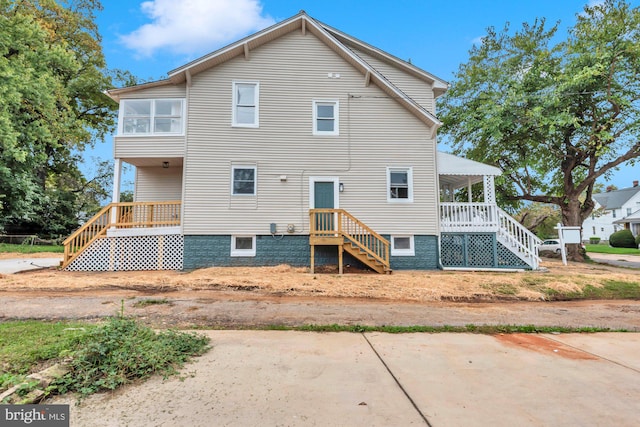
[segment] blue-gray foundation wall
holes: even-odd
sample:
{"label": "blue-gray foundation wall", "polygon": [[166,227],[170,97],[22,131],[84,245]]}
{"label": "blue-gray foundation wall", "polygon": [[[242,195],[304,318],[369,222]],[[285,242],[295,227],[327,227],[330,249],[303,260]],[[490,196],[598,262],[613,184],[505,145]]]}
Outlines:
{"label": "blue-gray foundation wall", "polygon": [[[231,235],[184,235],[184,270],[217,266],[271,266],[285,264],[296,266],[310,266],[310,254],[309,237],[304,235],[282,236],[260,235],[256,237],[256,257],[231,257]],[[411,269],[437,269],[439,246],[437,236],[419,236],[414,236],[415,256],[391,256],[391,266],[392,270]],[[333,246],[316,246],[315,265],[337,264],[338,259],[337,247]],[[344,264],[360,265],[358,261],[345,252]]]}

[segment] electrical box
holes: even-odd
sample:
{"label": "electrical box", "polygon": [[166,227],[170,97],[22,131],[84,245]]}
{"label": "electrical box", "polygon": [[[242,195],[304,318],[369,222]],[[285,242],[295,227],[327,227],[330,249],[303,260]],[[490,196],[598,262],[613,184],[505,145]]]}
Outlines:
{"label": "electrical box", "polygon": [[271,223],[270,226],[270,233],[272,234],[276,234],[277,230],[277,224],[275,223]]}
{"label": "electrical box", "polygon": [[288,224],[287,227],[287,232],[290,233],[294,233],[295,231],[295,225],[293,224]]}

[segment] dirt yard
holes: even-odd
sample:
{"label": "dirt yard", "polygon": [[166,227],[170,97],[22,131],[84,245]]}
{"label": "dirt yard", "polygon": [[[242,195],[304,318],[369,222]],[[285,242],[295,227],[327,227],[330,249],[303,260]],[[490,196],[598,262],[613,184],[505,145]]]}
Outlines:
{"label": "dirt yard", "polygon": [[397,271],[390,275],[382,275],[360,272],[348,272],[340,277],[335,268],[326,268],[312,276],[306,268],[295,268],[285,265],[273,267],[233,268],[218,267],[186,272],[118,272],[88,273],[68,272],[52,269],[0,276],[0,292],[29,291],[33,296],[40,292],[63,291],[85,291],[130,290],[148,293],[159,293],[173,291],[231,291],[243,295],[350,298],[359,298],[419,302],[450,301],[490,301],[501,300],[542,301],[547,300],[550,293],[564,294],[579,291],[587,285],[601,286],[608,281],[632,282],[640,283],[640,272],[633,270],[595,264],[574,264],[564,267],[559,260],[545,259],[543,263],[544,271],[526,272]]}
{"label": "dirt yard", "polygon": [[580,290],[588,285],[601,286],[609,281],[639,284],[640,274],[636,270],[593,264],[573,264],[564,268],[558,260],[547,259],[544,263],[545,271],[515,273],[509,272],[397,271],[390,275],[381,275],[346,269],[348,274],[338,275],[333,267],[311,275],[306,269],[286,266],[251,268],[211,268],[188,272],[140,272],[74,273],[51,269],[0,276],[0,321],[11,319],[99,319],[123,312],[155,327],[206,328],[240,328],[278,325],[293,326],[315,324],[463,326],[468,324],[594,327],[640,331],[640,301],[548,301],[551,293],[564,294]]}

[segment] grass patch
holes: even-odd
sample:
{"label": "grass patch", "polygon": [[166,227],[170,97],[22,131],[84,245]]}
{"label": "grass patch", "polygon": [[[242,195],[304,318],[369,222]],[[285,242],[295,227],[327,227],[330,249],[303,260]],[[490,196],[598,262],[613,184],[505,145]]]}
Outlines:
{"label": "grass patch", "polygon": [[494,295],[515,296],[518,292],[518,288],[512,284],[504,283],[492,283],[490,284],[483,284],[480,286],[484,289],[491,291]]}
{"label": "grass patch", "polygon": [[449,325],[437,326],[384,326],[348,325],[329,324],[331,325],[315,325],[314,324],[298,326],[270,325],[262,328],[266,330],[281,330],[315,332],[350,332],[354,333],[379,332],[396,334],[407,333],[463,333],[486,334],[490,335],[502,333],[584,333],[607,332],[628,332],[624,329],[613,330],[609,328],[584,327],[576,328],[553,326],[517,325],[476,325],[470,324],[462,326],[453,326]]}
{"label": "grass patch", "polygon": [[145,379],[155,374],[167,376],[177,373],[178,369],[193,356],[203,354],[208,348],[209,337],[171,330],[159,332],[139,324],[134,320],[120,316],[110,319],[103,326],[83,323],[51,323],[36,321],[17,321],[0,323],[0,390],[22,382],[27,374],[43,363],[51,364],[63,358],[69,359],[70,373],[52,383],[46,391],[49,395],[75,391],[82,397],[102,390],[112,390],[123,384],[138,379]]}
{"label": "grass patch", "polygon": [[640,249],[626,248],[620,248],[612,247],[608,245],[592,244],[588,244],[590,245],[586,245],[586,253],[596,253],[615,254],[636,255],[640,256]]}
{"label": "grass patch", "polygon": [[105,325],[90,331],[85,337],[79,349],[73,353],[73,357],[70,364],[71,372],[51,385],[56,392],[63,393],[70,391],[76,392],[82,397],[99,391],[112,390],[124,384],[137,379],[145,379],[155,374],[166,376],[176,374],[178,369],[193,356],[201,355],[208,350],[209,337],[171,330],[156,332],[151,328],[138,324],[135,320],[123,317],[111,318]]}
{"label": "grass patch", "polygon": [[13,321],[0,323],[0,371],[3,375],[14,374],[28,374],[41,363],[64,356],[70,350],[75,348],[87,331],[91,330],[97,326],[91,324],[75,322],[57,322],[53,323],[29,320],[31,321]]}
{"label": "grass patch", "polygon": [[545,289],[545,294],[552,300],[582,300],[593,299],[612,300],[627,299],[636,300],[640,299],[640,282],[631,282],[610,280],[605,282],[600,286],[586,285],[581,292],[572,292],[564,293],[551,289]]}
{"label": "grass patch", "polygon": [[168,299],[164,298],[160,299],[146,299],[140,300],[134,303],[132,306],[136,308],[142,308],[153,305],[161,305],[165,304],[172,305],[172,304]]}
{"label": "grass patch", "polygon": [[58,245],[40,245],[14,244],[0,243],[0,253],[19,253],[26,254],[47,252],[60,253],[64,253],[64,246]]}

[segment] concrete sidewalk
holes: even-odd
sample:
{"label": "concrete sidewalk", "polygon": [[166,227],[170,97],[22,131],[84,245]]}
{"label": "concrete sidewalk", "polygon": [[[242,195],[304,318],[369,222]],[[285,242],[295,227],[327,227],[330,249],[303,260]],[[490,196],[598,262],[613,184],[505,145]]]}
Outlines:
{"label": "concrete sidewalk", "polygon": [[636,255],[614,254],[590,253],[586,254],[595,262],[600,263],[621,267],[640,269],[640,256]]}
{"label": "concrete sidewalk", "polygon": [[444,426],[610,426],[636,426],[640,412],[640,334],[501,335],[493,336],[462,334],[367,334],[264,331],[205,331],[212,340],[212,350],[184,368],[185,379],[172,378],[165,381],[159,378],[107,395],[92,396],[78,406],[68,396],[48,403],[71,403],[71,426],[249,426],[394,426],[417,425]]}

